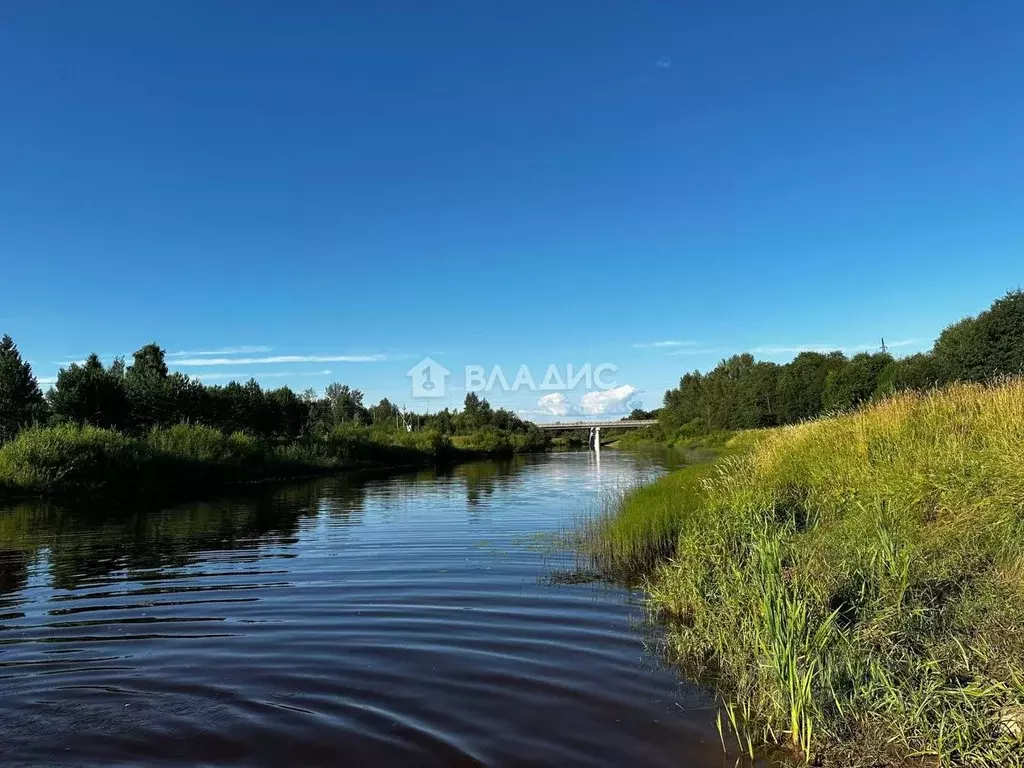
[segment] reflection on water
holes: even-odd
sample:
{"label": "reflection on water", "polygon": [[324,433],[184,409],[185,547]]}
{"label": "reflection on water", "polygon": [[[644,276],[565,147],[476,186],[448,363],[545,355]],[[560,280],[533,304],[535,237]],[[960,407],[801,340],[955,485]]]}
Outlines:
{"label": "reflection on water", "polygon": [[552,584],[542,576],[571,556],[539,551],[535,537],[558,533],[610,488],[625,487],[658,467],[634,456],[607,451],[517,458],[400,475],[332,478],[158,510],[66,509],[30,504],[0,512],[0,762],[91,764],[495,764],[722,765],[718,739],[706,699],[644,653],[636,596],[606,585]]}

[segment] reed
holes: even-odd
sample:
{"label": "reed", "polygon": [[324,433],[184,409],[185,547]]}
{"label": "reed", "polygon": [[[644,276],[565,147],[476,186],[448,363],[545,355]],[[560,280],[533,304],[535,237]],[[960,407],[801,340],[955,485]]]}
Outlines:
{"label": "reed", "polygon": [[792,426],[744,434],[740,449],[708,468],[692,467],[629,494],[600,525],[609,562],[629,562],[648,567],[653,553],[667,553],[649,577],[650,604],[668,620],[670,653],[721,691],[732,728],[743,744],[779,743],[803,761],[839,765],[897,765],[914,758],[928,765],[1003,766],[1024,764],[1024,439],[1024,382],[1017,379],[895,396],[857,411]]}

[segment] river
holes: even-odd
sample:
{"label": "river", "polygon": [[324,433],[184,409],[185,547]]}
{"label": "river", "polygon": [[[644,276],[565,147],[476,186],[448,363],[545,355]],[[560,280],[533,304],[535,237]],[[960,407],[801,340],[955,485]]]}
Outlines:
{"label": "river", "polygon": [[606,451],[599,458],[591,453],[559,453],[464,465],[445,471],[331,478],[152,510],[58,509],[37,504],[0,511],[0,763],[92,765],[506,765],[723,766],[723,757],[709,699],[645,649],[657,635],[644,626],[639,594],[601,583],[566,584],[550,575],[573,564],[572,555],[552,549],[551,541],[609,494],[662,469],[633,453]]}

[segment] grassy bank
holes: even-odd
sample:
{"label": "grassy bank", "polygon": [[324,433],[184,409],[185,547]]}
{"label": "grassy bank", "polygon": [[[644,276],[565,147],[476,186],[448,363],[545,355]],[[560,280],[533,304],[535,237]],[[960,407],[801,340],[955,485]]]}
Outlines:
{"label": "grassy bank", "polygon": [[616,515],[604,521],[592,553],[615,572],[648,570],[659,556],[670,556],[649,575],[650,602],[668,620],[670,650],[689,670],[721,689],[734,730],[745,744],[779,743],[809,762],[839,765],[901,765],[912,759],[927,765],[1024,765],[1024,441],[1024,383],[1016,379],[991,386],[959,385],[927,394],[902,394],[852,414],[739,436],[715,467],[690,467],[625,497]]}
{"label": "grassy bank", "polygon": [[529,435],[507,434],[490,428],[451,438],[431,430],[411,432],[355,426],[338,427],[322,435],[284,443],[262,440],[243,433],[225,434],[211,427],[184,424],[164,429],[154,429],[138,439],[113,430],[69,425],[24,430],[13,440],[0,447],[0,492],[10,495],[65,496],[185,495],[226,484],[311,476],[357,467],[411,466],[453,462],[487,455],[503,455],[544,448]]}

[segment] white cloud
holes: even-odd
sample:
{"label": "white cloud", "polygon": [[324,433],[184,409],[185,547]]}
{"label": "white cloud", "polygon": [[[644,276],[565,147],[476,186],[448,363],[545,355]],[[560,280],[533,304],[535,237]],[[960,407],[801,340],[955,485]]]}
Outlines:
{"label": "white cloud", "polygon": [[637,396],[639,391],[632,385],[626,384],[611,389],[586,393],[581,400],[580,407],[583,413],[590,415],[601,415],[629,413],[633,408],[641,405]]}
{"label": "white cloud", "polygon": [[633,348],[662,348],[683,347],[696,346],[699,342],[684,340],[661,340],[663,341],[643,342],[633,343]]}
{"label": "white cloud", "polygon": [[626,415],[634,408],[643,406],[638,396],[640,392],[633,385],[626,384],[612,389],[587,392],[582,397],[578,405],[573,403],[561,392],[553,392],[538,398],[536,410],[521,410],[522,414],[563,417],[572,416]]}
{"label": "white cloud", "polygon": [[666,69],[671,68],[673,60],[671,56],[662,56],[657,60],[655,65],[657,68]]}
{"label": "white cloud", "polygon": [[192,377],[201,380],[233,380],[244,381],[252,378],[259,379],[277,377],[325,376],[330,375],[334,372],[330,370],[324,370],[320,371],[306,371],[302,372],[286,371],[255,373],[244,373],[238,372],[232,373],[210,372],[203,372],[192,374]]}
{"label": "white cloud", "polygon": [[167,353],[166,357],[171,358],[176,358],[200,356],[230,355],[267,353],[272,351],[272,347],[261,345],[242,345],[244,346],[224,347],[210,350],[182,351]]}
{"label": "white cloud", "polygon": [[233,357],[201,357],[178,359],[172,361],[175,366],[210,366],[233,365],[266,364],[321,363],[332,362],[377,362],[387,360],[386,356],[382,354],[370,355],[284,355],[261,357],[245,357],[241,358]]}
{"label": "white cloud", "polygon": [[539,398],[537,404],[539,413],[546,415],[561,416],[578,413],[578,410],[571,404],[563,393],[559,392],[553,392]]}
{"label": "white cloud", "polygon": [[37,377],[38,384],[51,384],[56,383],[58,377],[54,376],[48,377]]}

